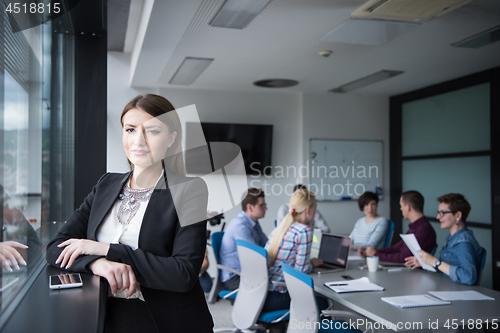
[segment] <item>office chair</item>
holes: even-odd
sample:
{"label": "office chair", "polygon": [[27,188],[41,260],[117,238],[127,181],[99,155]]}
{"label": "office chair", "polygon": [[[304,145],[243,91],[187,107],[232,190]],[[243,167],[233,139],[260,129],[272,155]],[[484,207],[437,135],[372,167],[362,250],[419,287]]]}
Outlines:
{"label": "office chair", "polygon": [[[313,280],[311,276],[296,270],[290,266],[283,263],[281,265],[284,274],[286,285],[291,298],[290,313],[290,318],[287,333],[318,333],[339,331],[343,333],[362,333],[362,331],[355,329],[336,329],[335,323],[341,325],[344,321],[338,320],[327,321],[326,324],[322,324],[318,310],[315,297]],[[324,310],[321,315],[332,316],[336,316],[345,318],[362,319],[363,317],[348,311],[330,310]],[[373,327],[365,331],[365,333],[370,330],[373,332]]]}
{"label": "office chair", "polygon": [[[237,328],[220,328],[213,331],[216,332],[250,332],[249,330],[265,331],[266,326],[288,320],[289,314],[289,310],[283,310],[268,312],[261,312],[267,295],[269,284],[267,257],[267,251],[263,248],[254,244],[241,240],[236,241],[241,268],[241,277],[238,292],[233,306],[232,315],[233,324]],[[265,326],[257,325],[258,322]]]}
{"label": "office chair", "polygon": [[213,249],[216,260],[217,273],[213,284],[208,297],[207,302],[213,305],[218,299],[218,297],[234,301],[236,297],[237,289],[233,291],[228,290],[224,290],[224,288],[221,280],[222,270],[226,270],[234,273],[240,276],[240,272],[232,268],[221,265],[219,253],[224,232],[214,232],[211,236],[211,245]]}
{"label": "office chair", "polygon": [[482,247],[483,253],[480,267],[480,271],[478,273],[478,279],[476,285],[479,285],[482,278],[483,272],[484,270],[487,253],[486,249]]}
{"label": "office chair", "polygon": [[388,231],[386,240],[385,245],[384,247],[386,248],[390,246],[394,234],[395,226],[394,222],[390,220],[388,220],[389,224],[389,229]]}

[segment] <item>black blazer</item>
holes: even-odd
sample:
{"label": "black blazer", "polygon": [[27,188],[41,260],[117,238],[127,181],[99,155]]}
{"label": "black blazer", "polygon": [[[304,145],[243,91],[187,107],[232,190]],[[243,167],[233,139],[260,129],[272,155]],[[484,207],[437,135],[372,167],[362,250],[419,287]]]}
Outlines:
{"label": "black blazer", "polygon": [[[202,179],[182,177],[168,174],[164,182],[159,182],[151,197],[144,216],[139,236],[138,249],[134,250],[128,246],[121,244],[111,244],[106,259],[130,265],[133,269],[147,305],[159,332],[213,332],[213,322],[198,277],[205,253],[206,241],[206,212],[208,192]],[[47,261],[56,267],[55,262],[62,250],[57,245],[71,238],[96,240],[97,229],[117,199],[131,172],[124,174],[104,174],[79,208],[70,217],[53,240],[47,246]],[[102,256],[82,255],[71,266],[70,271],[92,273],[88,267],[91,262]],[[190,214],[191,218],[197,216],[201,222],[183,226],[179,222],[178,210],[180,214]],[[169,186],[176,186],[172,193]],[[103,289],[107,291],[107,283]]]}

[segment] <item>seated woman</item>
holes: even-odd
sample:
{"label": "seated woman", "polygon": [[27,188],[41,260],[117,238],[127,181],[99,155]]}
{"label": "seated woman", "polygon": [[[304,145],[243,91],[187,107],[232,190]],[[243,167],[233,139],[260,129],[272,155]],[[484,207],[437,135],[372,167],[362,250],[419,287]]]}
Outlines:
{"label": "seated woman", "polygon": [[377,210],[378,201],[379,201],[378,195],[372,192],[364,192],[358,200],[359,209],[364,212],[366,216],[358,219],[349,237],[351,238],[351,249],[353,250],[358,249],[358,252],[369,246],[379,249],[384,247],[385,242],[389,228],[389,223],[387,219],[378,215]]}
{"label": "seated woman", "polygon": [[[268,253],[270,283],[268,294],[262,311],[273,311],[277,310],[288,309],[290,305],[290,297],[285,286],[274,286],[271,281],[284,282],[284,276],[281,267],[281,263],[285,263],[304,273],[310,273],[314,267],[324,264],[322,260],[317,258],[310,259],[309,257],[312,243],[313,233],[312,223],[314,219],[316,206],[316,200],[314,194],[304,189],[293,192],[290,202],[290,210],[285,216],[282,222],[273,230],[265,247]],[[318,303],[319,308],[323,307]]]}
{"label": "seated woman", "polygon": [[[440,203],[438,207],[437,218],[440,221],[441,229],[447,229],[451,232],[446,238],[446,242],[441,250],[439,259],[424,251],[420,250],[422,261],[426,264],[433,266],[456,282],[464,284],[473,285],[477,283],[484,249],[477,242],[472,232],[466,227],[465,223],[471,208],[470,204],[466,200],[463,195],[455,193],[450,193],[437,198]],[[405,259],[406,266],[414,268],[421,267],[416,258],[412,256]]]}

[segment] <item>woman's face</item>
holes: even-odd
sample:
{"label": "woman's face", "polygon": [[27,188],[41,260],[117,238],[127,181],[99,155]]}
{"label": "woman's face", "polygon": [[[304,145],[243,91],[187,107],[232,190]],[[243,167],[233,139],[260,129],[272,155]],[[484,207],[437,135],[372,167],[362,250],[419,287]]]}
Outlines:
{"label": "woman's face", "polygon": [[436,218],[440,221],[440,225],[441,229],[449,229],[455,225],[457,221],[457,218],[453,212],[450,212],[449,205],[445,203],[440,203],[438,207],[438,212],[439,212]]}
{"label": "woman's face", "polygon": [[164,158],[167,150],[173,143],[177,134],[176,132],[171,133],[166,124],[144,111],[137,108],[132,108],[122,117],[123,129],[123,135],[122,140],[125,152],[127,157],[135,167],[139,167],[144,168],[160,161]]}
{"label": "woman's face", "polygon": [[375,200],[373,200],[364,206],[363,212],[364,212],[366,216],[373,216],[377,214],[377,204]]}

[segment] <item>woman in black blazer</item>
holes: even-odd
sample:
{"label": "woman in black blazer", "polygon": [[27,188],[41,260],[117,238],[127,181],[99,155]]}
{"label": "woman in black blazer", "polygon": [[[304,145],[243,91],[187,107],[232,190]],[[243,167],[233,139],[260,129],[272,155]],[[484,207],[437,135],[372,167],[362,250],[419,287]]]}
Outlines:
{"label": "woman in black blazer", "polygon": [[182,139],[180,121],[172,105],[163,97],[155,95],[136,96],[122,111],[123,143],[128,160],[134,170],[125,174],[104,174],[82,204],[70,217],[53,240],[47,245],[47,259],[50,264],[70,271],[91,273],[105,278],[109,286],[109,292],[106,284],[106,309],[105,332],[212,332],[213,324],[198,277],[205,252],[206,240],[206,210],[208,194],[205,183],[200,178],[186,178],[181,147]]}

